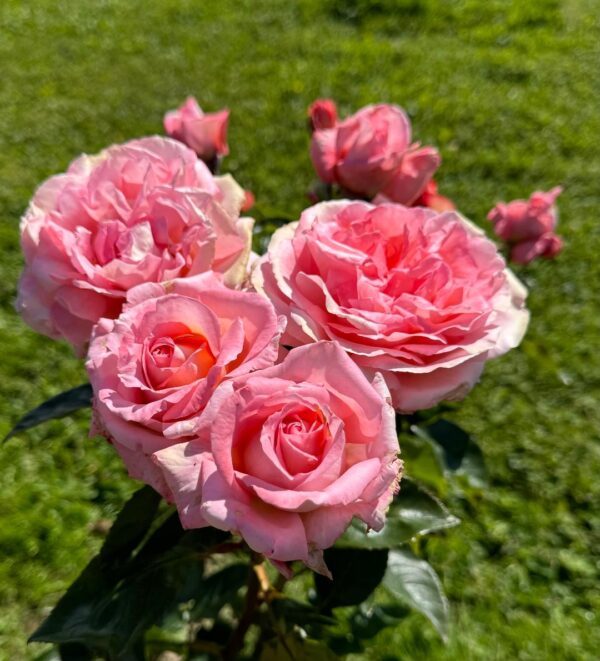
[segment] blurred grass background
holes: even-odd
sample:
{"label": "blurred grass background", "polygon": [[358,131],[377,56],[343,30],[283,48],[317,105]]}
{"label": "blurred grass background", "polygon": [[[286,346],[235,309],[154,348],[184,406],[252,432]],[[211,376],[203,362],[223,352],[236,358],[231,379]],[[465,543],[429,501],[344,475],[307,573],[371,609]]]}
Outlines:
{"label": "blurred grass background", "polygon": [[[426,549],[452,601],[453,629],[446,647],[420,615],[411,616],[400,628],[379,634],[364,659],[597,660],[600,656],[600,218],[600,31],[598,3],[592,0],[221,0],[217,2],[176,0],[4,0],[0,7],[0,375],[0,433],[4,434],[22,413],[61,390],[84,381],[83,369],[67,348],[32,333],[12,311],[21,260],[17,221],[38,183],[62,169],[80,152],[94,153],[108,144],[162,131],[162,114],[194,93],[205,110],[231,107],[230,149],[225,167],[265,205],[294,217],[307,203],[304,193],[312,178],[305,121],[306,106],[317,96],[332,96],[345,115],[372,101],[401,103],[411,115],[417,140],[440,147],[444,160],[439,176],[441,192],[455,199],[464,213],[485,227],[485,214],[494,203],[563,184],[560,231],[567,245],[556,262],[539,262],[519,271],[531,290],[532,325],[522,347],[488,367],[482,381],[459,409],[458,420],[478,437],[486,456],[493,486],[476,501],[454,498],[451,507],[465,520],[461,526],[429,542]],[[26,637],[88,560],[101,541],[101,520],[111,519],[134,487],[108,445],[87,439],[87,413],[52,423],[0,445],[0,659],[25,659],[37,652],[25,648]]]}

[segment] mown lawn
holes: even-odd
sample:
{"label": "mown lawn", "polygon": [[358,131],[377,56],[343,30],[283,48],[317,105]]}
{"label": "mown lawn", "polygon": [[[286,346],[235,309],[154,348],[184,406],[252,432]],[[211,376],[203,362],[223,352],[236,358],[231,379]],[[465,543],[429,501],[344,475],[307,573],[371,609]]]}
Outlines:
{"label": "mown lawn", "polygon": [[[461,424],[476,434],[486,454],[492,487],[475,500],[454,499],[451,508],[465,520],[461,526],[429,542],[426,550],[452,601],[453,628],[445,647],[422,616],[413,615],[401,627],[380,634],[364,659],[591,660],[600,656],[600,37],[598,6],[594,0],[300,0],[197,0],[4,0],[0,7],[0,306],[0,433],[5,433],[24,410],[85,379],[82,368],[67,348],[29,332],[12,310],[20,264],[17,221],[36,185],[81,152],[94,152],[110,143],[161,131],[162,114],[192,92],[209,111],[227,105],[232,111],[227,169],[256,194],[259,204],[295,217],[306,203],[304,193],[313,176],[307,149],[305,107],[317,96],[334,96],[344,113],[380,99],[401,104],[410,112],[418,140],[438,145],[445,159],[439,177],[443,192],[456,200],[463,212],[485,227],[485,214],[496,200],[527,196],[534,188],[566,187],[560,202],[566,249],[556,262],[536,263],[519,272],[531,289],[532,324],[523,347],[493,364],[456,415]],[[0,659],[22,659],[40,650],[26,650],[25,638],[99,546],[103,519],[111,519],[133,487],[108,445],[87,439],[86,414],[55,422],[0,445]]]}

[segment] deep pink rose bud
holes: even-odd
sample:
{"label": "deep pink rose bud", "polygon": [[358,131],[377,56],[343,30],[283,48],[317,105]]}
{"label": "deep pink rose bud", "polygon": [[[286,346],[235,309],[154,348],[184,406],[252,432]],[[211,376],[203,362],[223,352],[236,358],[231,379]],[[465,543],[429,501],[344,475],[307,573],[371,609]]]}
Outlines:
{"label": "deep pink rose bud", "polygon": [[372,198],[380,194],[380,202],[392,201],[410,205],[422,194],[440,162],[439,153],[432,147],[420,147],[417,143],[411,144],[411,125],[406,113],[399,106],[384,104],[366,107],[331,128],[317,129],[312,135],[311,157],[318,176],[326,183],[335,183],[353,195]]}
{"label": "deep pink rose bud", "polygon": [[526,264],[538,257],[542,257],[548,259],[554,258],[563,248],[563,240],[557,235],[549,232],[536,239],[523,241],[513,246],[510,253],[510,260],[519,264]]}
{"label": "deep pink rose bud", "polygon": [[227,133],[229,114],[229,109],[224,109],[215,113],[204,113],[194,97],[188,97],[184,104],[176,110],[167,112],[164,118],[164,128],[169,136],[182,142],[195,151],[200,158],[205,161],[210,161],[217,156],[223,156],[229,153],[227,142]]}
{"label": "deep pink rose bud", "polygon": [[241,210],[243,212],[249,211],[253,207],[255,203],[255,197],[251,190],[244,190],[244,199],[243,204]]}
{"label": "deep pink rose bud", "polygon": [[488,219],[493,223],[495,234],[511,245],[511,259],[518,263],[525,264],[538,257],[552,258],[558,254],[562,248],[562,240],[554,233],[558,220],[558,211],[555,201],[562,191],[562,187],[556,187],[548,192],[537,191],[533,193],[527,201],[519,199],[506,203],[499,203],[488,213]]}
{"label": "deep pink rose bud", "polygon": [[309,119],[311,124],[312,130],[326,129],[333,128],[337,122],[337,109],[334,101],[330,99],[318,99],[311,104],[308,110]]}

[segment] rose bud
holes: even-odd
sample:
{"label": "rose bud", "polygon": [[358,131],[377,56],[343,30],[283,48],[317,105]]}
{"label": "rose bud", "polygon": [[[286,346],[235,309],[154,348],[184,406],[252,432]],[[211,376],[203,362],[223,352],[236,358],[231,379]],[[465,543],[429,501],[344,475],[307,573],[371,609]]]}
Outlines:
{"label": "rose bud", "polygon": [[554,232],[558,222],[558,211],[555,201],[562,191],[562,187],[556,187],[548,192],[537,191],[532,194],[528,200],[515,200],[508,203],[499,203],[488,213],[488,219],[493,223],[495,234],[508,243],[511,247],[511,260],[524,265],[537,257],[552,258],[558,254],[562,248],[562,240]]}
{"label": "rose bud", "polygon": [[388,200],[410,205],[421,195],[440,162],[439,153],[432,147],[421,148],[418,144],[411,144],[411,127],[407,115],[399,106],[381,104],[366,107],[350,117],[338,123],[332,128],[318,129],[312,134],[311,157],[318,176],[326,183],[335,183],[354,195],[372,198],[381,193]]}
{"label": "rose bud", "polygon": [[244,190],[244,201],[241,210],[243,212],[249,211],[255,204],[255,197],[251,190]]}
{"label": "rose bud", "polygon": [[512,246],[510,253],[510,260],[519,264],[526,264],[538,257],[542,257],[548,259],[554,258],[563,249],[563,242],[560,236],[548,231],[537,238],[523,241]]}
{"label": "rose bud", "polygon": [[215,113],[204,113],[194,97],[188,97],[182,106],[175,110],[167,112],[164,118],[164,127],[167,134],[171,137],[182,142],[195,151],[199,158],[207,162],[212,162],[217,156],[226,156],[229,152],[227,141],[227,134],[229,115],[229,109],[224,109]]}
{"label": "rose bud", "polygon": [[332,128],[337,124],[337,109],[334,101],[330,99],[318,99],[311,104],[308,110],[309,121],[312,131]]}

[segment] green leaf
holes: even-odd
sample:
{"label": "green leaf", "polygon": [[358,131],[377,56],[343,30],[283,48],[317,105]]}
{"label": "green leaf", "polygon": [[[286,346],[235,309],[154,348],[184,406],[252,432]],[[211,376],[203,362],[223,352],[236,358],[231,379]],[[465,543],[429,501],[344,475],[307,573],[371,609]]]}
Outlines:
{"label": "green leaf", "polygon": [[135,658],[135,652],[143,638],[145,630],[158,621],[175,601],[178,592],[184,584],[187,574],[194,568],[194,558],[183,559],[175,558],[171,567],[164,563],[153,567],[146,572],[126,579],[115,589],[103,596],[96,605],[90,623],[92,629],[103,638],[101,646],[118,659]]}
{"label": "green leaf", "polygon": [[[91,624],[102,597],[110,592],[119,582],[119,573],[116,569],[116,565],[122,565],[128,561],[131,553],[147,532],[155,515],[161,497],[151,488],[146,486],[136,492],[125,504],[116,519],[99,554],[91,561],[59,601],[48,617],[33,634],[29,640],[62,643],[87,643],[98,644],[97,636]],[[136,520],[136,514],[141,518]]]}
{"label": "green leaf", "polygon": [[471,440],[468,434],[461,428],[457,425],[444,419],[440,419],[429,425],[424,428],[427,435],[437,442],[442,448],[446,465],[450,470],[455,471],[459,469]]}
{"label": "green leaf", "polygon": [[271,603],[271,607],[276,617],[288,623],[302,626],[311,625],[323,625],[325,626],[338,624],[336,619],[323,614],[314,606],[291,599],[282,597],[283,598],[275,598]]}
{"label": "green leaf", "polygon": [[107,593],[117,580],[103,572],[103,563],[97,555],[87,566],[80,575],[71,585],[47,618],[30,637],[30,642],[47,642],[58,643],[81,642],[85,643],[95,640],[94,632],[90,627],[90,623],[98,597]]}
{"label": "green leaf", "polygon": [[348,529],[336,542],[336,547],[375,549],[397,548],[419,535],[423,535],[455,526],[461,521],[449,512],[445,506],[436,498],[413,481],[405,477],[401,483],[400,491],[389,508],[385,524],[382,530],[378,532],[373,531],[367,532],[365,524],[355,518]]}
{"label": "green leaf", "polygon": [[445,419],[440,419],[420,429],[442,449],[446,467],[451,471],[465,476],[472,485],[480,488],[485,486],[487,481],[487,474],[482,452],[474,440],[466,431],[456,424]]}
{"label": "green leaf", "polygon": [[156,515],[161,498],[155,490],[148,486],[144,486],[133,494],[120,511],[107,536],[100,553],[100,557],[106,562],[113,562],[118,559],[126,560],[147,534]]}
{"label": "green leaf", "polygon": [[385,605],[365,606],[363,603],[356,611],[351,618],[350,623],[352,634],[356,639],[361,640],[370,639],[377,635],[381,630],[390,626],[394,626],[410,612],[408,608],[397,604],[391,605]]}
{"label": "green leaf", "polygon": [[60,661],[93,661],[94,655],[86,646],[78,643],[68,643],[59,646]]}
{"label": "green leaf", "polygon": [[259,658],[260,661],[335,661],[340,658],[332,652],[326,645],[318,641],[307,638],[302,638],[298,635],[294,633],[290,633],[284,636],[279,636],[265,643]]}
{"label": "green leaf", "polygon": [[166,552],[180,542],[186,532],[181,525],[178,512],[175,510],[152,532],[145,542],[143,546],[136,555],[134,569],[136,565],[145,566],[153,558]]}
{"label": "green leaf", "polygon": [[319,574],[314,575],[317,598],[316,602],[320,609],[326,612],[330,612],[332,608],[340,606],[349,606],[361,603],[372,593],[382,580],[386,567],[388,554],[387,549],[370,550],[350,548],[334,548],[325,549],[324,556],[325,561],[332,574],[332,580]]}
{"label": "green leaf", "polygon": [[145,630],[164,619],[167,613],[177,611],[179,604],[202,595],[206,610],[217,600],[218,592],[231,584],[231,574],[246,577],[247,568],[226,568],[229,581],[225,584],[221,572],[208,579],[207,594],[203,594],[199,586],[203,585],[203,552],[228,538],[229,534],[209,528],[185,532],[172,514],[148,536],[157,515],[160,498],[150,487],[144,487],[134,494],[121,510],[100,553],[92,560],[60,600],[49,616],[29,640],[64,644],[81,643],[100,654],[124,661],[143,657],[143,638]]}
{"label": "green leaf", "polygon": [[413,429],[413,433],[405,433],[400,436],[400,446],[405,468],[405,475],[425,484],[434,489],[443,496],[448,493],[448,482],[444,470],[444,462],[442,449],[429,437],[425,434],[419,434],[420,428]]}
{"label": "green leaf", "polygon": [[33,658],[33,661],[61,661],[59,651],[57,647],[54,647],[40,654]]}
{"label": "green leaf", "polygon": [[439,579],[432,567],[425,561],[415,556],[409,548],[395,551],[390,551],[387,570],[382,582],[383,586],[395,597],[426,616],[432,623],[443,639],[447,641],[449,610],[449,606]]}
{"label": "green leaf", "polygon": [[198,553],[202,553],[230,538],[230,533],[210,527],[185,531],[181,525],[177,511],[174,511],[153,531],[137,554],[132,563],[131,570],[135,571],[148,565],[156,557],[168,552],[177,545],[183,549],[190,549]]}
{"label": "green leaf", "polygon": [[33,427],[52,419],[60,418],[70,414],[82,408],[89,407],[92,401],[92,389],[90,384],[86,383],[72,389],[56,395],[22,417],[9,433],[2,439],[6,441],[22,431]]}
{"label": "green leaf", "polygon": [[168,609],[174,605],[177,595],[198,560],[192,557],[182,558],[172,553],[170,562],[157,562],[143,573],[129,576],[115,584],[115,579],[100,556],[96,556],[59,602],[48,618],[29,639],[38,642],[68,643],[79,642],[117,659],[136,658],[136,650],[145,630],[160,619]]}
{"label": "green leaf", "polygon": [[247,583],[249,566],[243,563],[237,563],[228,566],[204,579],[200,584],[197,595],[191,594],[190,598],[194,599],[195,603],[191,611],[192,619],[215,618],[222,607],[233,599],[241,587]]}

